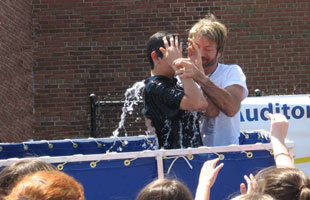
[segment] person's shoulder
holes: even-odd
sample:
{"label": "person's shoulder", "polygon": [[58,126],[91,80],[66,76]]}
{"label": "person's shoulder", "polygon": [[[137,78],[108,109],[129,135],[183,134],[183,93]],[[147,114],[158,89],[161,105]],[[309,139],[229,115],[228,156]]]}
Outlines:
{"label": "person's shoulder", "polygon": [[157,90],[160,86],[161,87],[165,85],[163,83],[168,79],[170,78],[163,76],[159,75],[155,75],[153,76],[152,76],[146,79],[144,83],[145,83],[145,90],[148,92],[154,91],[157,87]]}
{"label": "person's shoulder", "polygon": [[228,73],[231,72],[236,72],[243,73],[242,69],[239,65],[235,64],[227,64],[219,63],[219,69],[220,67],[221,71],[224,71]]}
{"label": "person's shoulder", "polygon": [[239,65],[235,64],[228,64],[218,63],[218,66],[223,69],[227,70],[236,69],[241,69],[241,67]]}

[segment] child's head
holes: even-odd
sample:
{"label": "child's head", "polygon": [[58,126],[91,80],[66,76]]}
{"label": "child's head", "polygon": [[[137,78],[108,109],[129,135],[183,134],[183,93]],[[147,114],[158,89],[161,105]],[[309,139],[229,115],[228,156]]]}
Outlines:
{"label": "child's head", "polygon": [[19,179],[31,173],[44,170],[49,171],[54,170],[58,170],[53,165],[37,159],[26,159],[28,160],[23,160],[17,161],[5,167],[0,173],[0,195],[8,195],[13,187],[16,185],[18,179]]}
{"label": "child's head", "polygon": [[286,200],[301,200],[310,199],[310,183],[309,179],[305,173],[298,169],[294,168],[282,168],[270,167],[260,171],[256,176],[257,181],[258,185],[258,192],[268,194],[277,199]]}
{"label": "child's head", "polygon": [[189,190],[184,184],[179,181],[175,180],[163,179],[158,179],[145,186],[139,194],[136,200],[193,200],[193,198],[190,191]]}
{"label": "child's head", "polygon": [[151,69],[154,69],[154,63],[151,54],[154,50],[156,53],[157,57],[162,58],[163,56],[162,52],[159,49],[160,47],[165,48],[164,41],[163,43],[163,38],[166,37],[169,45],[170,45],[170,37],[174,37],[175,36],[171,34],[163,31],[161,31],[152,35],[149,39],[147,43],[147,57],[150,63],[151,67]]}
{"label": "child's head", "polygon": [[17,184],[12,190],[10,194],[4,200],[15,200],[22,199],[41,200],[45,199],[46,200],[66,199],[79,200],[84,200],[84,196],[83,187],[72,177],[62,172],[56,171],[40,171],[28,175],[21,179]]}
{"label": "child's head", "polygon": [[254,193],[252,194],[248,194],[240,195],[231,199],[232,200],[276,200],[269,195],[265,194]]}

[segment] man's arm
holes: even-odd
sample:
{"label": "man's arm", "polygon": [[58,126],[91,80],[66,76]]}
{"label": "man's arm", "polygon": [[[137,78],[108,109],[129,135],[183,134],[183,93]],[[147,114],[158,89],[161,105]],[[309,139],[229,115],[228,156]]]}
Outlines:
{"label": "man's arm", "polygon": [[227,87],[223,89],[214,83],[202,72],[195,66],[192,73],[184,74],[184,77],[189,78],[193,78],[201,87],[205,95],[209,104],[207,108],[203,113],[209,117],[216,117],[219,113],[220,110],[227,115],[231,117],[235,115],[239,111],[242,99],[243,93],[243,87],[236,85],[232,85]]}
{"label": "man's arm", "polygon": [[[232,85],[225,88],[224,89],[220,87],[213,82],[207,77],[201,73],[200,72],[198,76],[196,76],[195,80],[201,87],[204,92],[208,97],[210,100],[209,102],[213,101],[213,106],[210,102],[210,110],[216,110],[215,106],[221,111],[227,115],[227,116],[231,117],[233,116],[239,111],[242,99],[243,93],[243,87],[239,85]],[[208,116],[208,112],[206,115]]]}
{"label": "man's arm", "polygon": [[[204,96],[208,103],[208,107],[203,111],[201,112],[204,116],[211,117],[211,118],[215,117],[219,115],[219,110],[217,106],[210,100],[206,94],[204,94]],[[204,92],[203,89],[202,91]]]}
{"label": "man's arm", "polygon": [[226,115],[231,117],[235,115],[239,111],[242,99],[243,93],[243,89],[240,85],[235,85],[229,86],[224,89],[218,86],[214,83],[207,77],[206,77],[202,66],[201,53],[197,45],[193,41],[192,39],[188,39],[190,46],[188,50],[189,53],[188,56],[194,63],[196,67],[195,73],[194,73],[192,78],[200,85],[205,94],[208,98],[209,107],[202,113],[209,117],[215,117],[219,114],[219,110],[226,114]]}

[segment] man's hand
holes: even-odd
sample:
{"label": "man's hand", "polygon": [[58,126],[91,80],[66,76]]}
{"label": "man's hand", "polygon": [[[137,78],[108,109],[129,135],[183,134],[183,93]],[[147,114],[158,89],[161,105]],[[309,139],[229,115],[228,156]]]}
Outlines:
{"label": "man's hand", "polygon": [[180,75],[178,76],[182,79],[186,78],[190,78],[194,79],[202,74],[190,58],[179,58],[173,62],[173,64],[176,68],[176,75]]}
{"label": "man's hand", "polygon": [[188,38],[189,47],[188,48],[188,58],[190,58],[193,63],[197,66],[198,70],[202,72],[204,74],[205,74],[202,66],[202,58],[200,50],[197,45],[196,45],[192,39]]}

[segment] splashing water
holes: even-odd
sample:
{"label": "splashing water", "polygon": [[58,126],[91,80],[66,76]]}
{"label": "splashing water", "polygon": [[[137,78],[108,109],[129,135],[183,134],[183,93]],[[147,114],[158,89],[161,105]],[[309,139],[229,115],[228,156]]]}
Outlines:
{"label": "splashing water", "polygon": [[124,125],[125,123],[125,119],[127,115],[127,113],[132,114],[134,109],[134,105],[139,105],[137,104],[143,100],[141,93],[141,92],[145,85],[144,82],[144,80],[137,82],[132,86],[133,87],[127,89],[125,93],[125,101],[122,110],[121,118],[119,123],[117,129],[113,131],[113,135],[115,138],[118,137],[119,133],[119,130],[122,129],[125,131],[125,135],[127,138],[127,133],[126,129]]}

